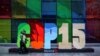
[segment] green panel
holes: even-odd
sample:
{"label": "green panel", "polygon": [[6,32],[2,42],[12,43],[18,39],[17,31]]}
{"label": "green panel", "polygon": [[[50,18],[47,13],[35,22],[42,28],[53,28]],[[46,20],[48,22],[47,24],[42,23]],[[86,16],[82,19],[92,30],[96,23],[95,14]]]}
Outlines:
{"label": "green panel", "polygon": [[27,0],[27,18],[41,18],[41,0]]}
{"label": "green panel", "polygon": [[57,18],[63,18],[61,19],[65,18],[68,19],[66,18],[71,18],[71,0],[57,0]]}
{"label": "green panel", "polygon": [[[57,42],[62,42],[62,35],[63,34],[59,35],[59,28],[61,28],[63,23],[68,23],[69,27],[68,25],[68,31],[69,29],[68,33],[69,37],[69,42],[72,42],[72,23],[71,19],[63,19],[65,20],[61,19],[57,19],[58,32]],[[66,28],[67,28],[67,27],[66,26]],[[66,32],[67,32],[67,31],[66,30]]]}
{"label": "green panel", "polygon": [[22,19],[26,18],[26,0],[12,0],[12,17],[16,19],[17,18],[21,18]]}
{"label": "green panel", "polygon": [[5,19],[7,20],[1,19],[0,22],[0,43],[10,43],[11,41],[11,20]]}
{"label": "green panel", "polygon": [[[22,31],[25,30],[26,32],[26,34],[30,34],[30,28],[29,24],[25,23],[23,23],[18,26],[18,30],[17,41],[17,46],[20,47],[20,42],[21,38],[20,37]],[[26,47],[29,47],[30,45],[30,37],[27,37],[27,40]]]}

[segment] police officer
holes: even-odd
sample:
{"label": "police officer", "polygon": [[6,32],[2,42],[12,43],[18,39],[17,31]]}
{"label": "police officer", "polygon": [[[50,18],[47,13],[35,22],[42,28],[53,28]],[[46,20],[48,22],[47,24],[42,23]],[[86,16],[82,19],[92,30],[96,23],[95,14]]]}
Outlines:
{"label": "police officer", "polygon": [[27,43],[26,35],[26,31],[25,30],[21,31],[20,39],[21,37],[20,44],[20,49],[22,53],[27,53],[26,43]]}

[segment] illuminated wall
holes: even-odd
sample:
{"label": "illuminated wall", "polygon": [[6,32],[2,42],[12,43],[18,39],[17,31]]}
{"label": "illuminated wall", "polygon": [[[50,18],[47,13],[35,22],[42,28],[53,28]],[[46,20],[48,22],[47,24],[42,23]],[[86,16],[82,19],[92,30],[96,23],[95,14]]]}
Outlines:
{"label": "illuminated wall", "polygon": [[[16,43],[18,38],[19,38],[20,33],[19,32],[24,29],[26,29],[27,33],[29,36],[28,40],[29,40],[29,44],[26,45],[28,46],[30,44],[31,46],[35,48],[39,48],[43,47],[49,49],[47,48],[52,48],[52,44],[55,44],[60,43],[55,47],[62,48],[68,48],[68,46],[64,47],[64,45],[68,44],[69,45],[73,42],[73,38],[85,37],[87,43],[100,43],[100,24],[100,14],[99,9],[100,11],[99,5],[100,7],[99,0],[0,0],[0,43]],[[35,42],[38,41],[40,42]],[[62,43],[63,41],[63,45]],[[38,45],[39,44],[41,45]]]}

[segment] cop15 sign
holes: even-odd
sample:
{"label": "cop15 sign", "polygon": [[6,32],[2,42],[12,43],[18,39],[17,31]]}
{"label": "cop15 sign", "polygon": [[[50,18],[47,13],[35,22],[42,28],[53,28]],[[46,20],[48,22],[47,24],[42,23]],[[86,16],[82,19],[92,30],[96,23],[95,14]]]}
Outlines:
{"label": "cop15 sign", "polygon": [[[44,23],[40,21],[36,20],[33,21],[29,21],[26,23],[20,23],[18,26],[17,41],[17,46],[20,47],[21,36],[26,38],[27,39],[26,44],[26,46],[27,48],[31,46],[33,49],[51,49],[52,47],[52,43],[53,45],[52,41],[54,40],[58,40],[56,41],[57,47],[55,48],[62,49],[73,49],[71,48],[81,49],[85,47],[85,31],[82,30],[85,30],[85,23],[75,23],[65,22],[61,22],[61,20],[58,20],[56,25],[56,23],[49,22],[51,23],[47,22],[44,22]],[[20,32],[25,31],[25,33],[23,34]]]}

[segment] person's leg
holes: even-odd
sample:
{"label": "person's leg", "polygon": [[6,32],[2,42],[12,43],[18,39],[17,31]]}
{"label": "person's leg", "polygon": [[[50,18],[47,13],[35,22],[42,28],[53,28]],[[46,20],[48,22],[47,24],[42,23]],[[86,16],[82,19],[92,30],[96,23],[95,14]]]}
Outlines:
{"label": "person's leg", "polygon": [[27,52],[26,44],[24,42],[24,51]]}
{"label": "person's leg", "polygon": [[20,53],[24,52],[23,51],[23,48],[22,41],[20,41]]}
{"label": "person's leg", "polygon": [[22,48],[22,44],[20,40],[20,51]]}

